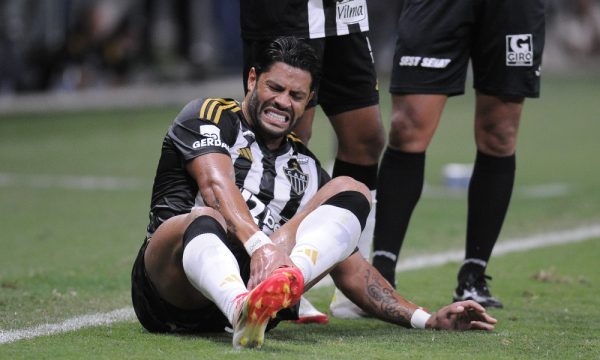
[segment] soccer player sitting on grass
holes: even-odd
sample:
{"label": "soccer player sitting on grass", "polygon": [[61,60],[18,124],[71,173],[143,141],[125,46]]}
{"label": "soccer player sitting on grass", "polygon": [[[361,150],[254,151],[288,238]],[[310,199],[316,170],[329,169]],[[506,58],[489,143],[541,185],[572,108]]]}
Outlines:
{"label": "soccer player sitting on grass", "polygon": [[431,315],[399,295],[355,249],[370,209],[370,191],[365,185],[348,177],[329,178],[312,153],[291,133],[312,95],[319,72],[318,60],[311,48],[292,37],[277,38],[264,52],[258,64],[249,71],[248,92],[241,104],[231,99],[209,98],[192,100],[178,115],[165,136],[153,188],[148,234],[135,261],[132,272],[132,300],[137,317],[143,326],[150,332],[193,333],[222,331],[227,327],[233,328],[233,347],[262,347],[266,329],[275,326],[279,320],[297,318],[297,303],[301,295],[325,275],[330,274],[338,288],[365,311],[377,318],[407,327],[438,329],[476,329],[491,330],[496,320],[475,302],[467,301],[448,305]]}

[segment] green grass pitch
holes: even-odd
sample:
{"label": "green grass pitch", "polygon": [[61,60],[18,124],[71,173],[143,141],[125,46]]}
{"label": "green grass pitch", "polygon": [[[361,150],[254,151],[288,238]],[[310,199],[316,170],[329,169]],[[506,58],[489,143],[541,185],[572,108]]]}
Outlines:
{"label": "green grass pitch", "polygon": [[[165,130],[180,108],[171,106],[140,109],[34,114],[0,115],[0,334],[47,323],[54,324],[82,314],[107,312],[129,306],[129,274],[132,261],[144,236],[152,180]],[[500,320],[495,332],[452,333],[408,330],[374,320],[345,321],[334,319],[326,326],[283,324],[268,334],[262,351],[234,351],[226,333],[203,337],[148,334],[133,320],[0,345],[0,359],[113,359],[204,358],[285,359],[508,358],[536,359],[541,358],[600,358],[600,266],[600,238],[577,243],[550,247],[493,258],[490,265],[492,292],[504,301],[506,309],[491,311]],[[527,100],[521,124],[517,155],[517,179],[514,194],[499,244],[515,238],[600,224],[600,104],[600,77],[544,77],[541,98]],[[413,216],[401,258],[464,248],[466,193],[443,192],[441,169],[445,163],[472,163],[475,151],[472,138],[473,94],[471,90],[464,96],[450,99],[427,157],[425,193]],[[433,310],[450,301],[458,263],[398,274],[399,291],[408,298]],[[319,112],[310,148],[326,163],[336,146],[328,123]],[[333,289],[329,287],[309,291],[308,296],[321,310],[326,309]],[[382,86],[381,103],[383,120],[389,119],[389,96]]]}

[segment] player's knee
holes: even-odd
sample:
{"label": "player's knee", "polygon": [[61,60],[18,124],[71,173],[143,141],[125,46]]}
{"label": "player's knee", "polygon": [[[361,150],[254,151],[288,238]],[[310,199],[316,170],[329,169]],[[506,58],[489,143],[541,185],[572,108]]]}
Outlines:
{"label": "player's knee", "polygon": [[324,205],[330,205],[345,209],[353,213],[361,225],[361,229],[364,229],[368,215],[371,209],[370,197],[370,193],[366,194],[355,190],[346,190],[339,192],[324,202]]}
{"label": "player's knee", "polygon": [[408,152],[421,152],[425,151],[431,139],[432,131],[427,127],[423,125],[423,121],[419,119],[415,116],[405,112],[394,113],[392,117],[389,133],[389,146],[395,149]]}
{"label": "player's knee", "polygon": [[385,133],[382,127],[381,131],[377,131],[367,138],[367,152],[376,162],[379,158],[385,146]]}
{"label": "player's knee", "polygon": [[478,150],[488,155],[497,157],[501,157],[510,156],[515,153],[515,142],[506,142],[499,139],[493,139],[495,140],[485,142],[478,145]]}
{"label": "player's knee", "polygon": [[491,126],[483,129],[479,134],[477,141],[477,146],[479,150],[489,155],[500,157],[509,156],[515,152],[516,148],[517,131],[516,127],[504,126],[505,127],[495,126]]}
{"label": "player's knee", "polygon": [[380,114],[378,105],[374,105],[341,113],[330,117],[331,122],[337,135],[338,141],[338,156],[344,159],[353,159],[352,163],[372,164],[377,162],[385,145],[385,129]]}
{"label": "player's knee", "polygon": [[337,176],[330,181],[331,184],[338,193],[345,191],[352,191],[357,192],[363,195],[366,199],[370,207],[372,201],[371,196],[371,192],[367,186],[363,183],[352,178],[348,176]]}
{"label": "player's knee", "polygon": [[371,129],[354,134],[345,138],[342,136],[338,136],[338,155],[336,156],[346,159],[353,159],[352,162],[359,163],[369,163],[367,164],[377,163],[385,145],[385,133],[382,127],[379,129]]}
{"label": "player's knee", "polygon": [[370,121],[371,125],[367,127],[366,132],[364,129],[360,129],[361,133],[357,141],[360,146],[366,149],[366,151],[373,156],[378,160],[378,158],[385,145],[385,130],[381,121]]}
{"label": "player's knee", "polygon": [[[190,222],[185,231],[182,238],[184,248],[196,237],[202,234],[211,233],[224,240],[227,235],[224,221],[219,221],[218,217],[209,216],[210,211],[199,211],[192,214],[197,216]],[[222,216],[220,216],[221,220]]]}
{"label": "player's knee", "polygon": [[188,224],[192,222],[197,218],[201,216],[209,216],[213,218],[220,223],[222,227],[226,228],[226,224],[225,220],[221,214],[216,210],[210,207],[194,207],[187,216],[188,216]]}

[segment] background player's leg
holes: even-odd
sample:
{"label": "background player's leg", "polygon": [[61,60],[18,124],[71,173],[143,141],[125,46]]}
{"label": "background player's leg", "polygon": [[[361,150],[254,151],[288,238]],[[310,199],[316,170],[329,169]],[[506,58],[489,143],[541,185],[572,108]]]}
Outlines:
{"label": "background player's leg", "polygon": [[469,187],[466,249],[465,260],[458,274],[458,285],[454,295],[455,300],[472,299],[487,307],[502,307],[502,303],[491,295],[487,286],[485,271],[494,246],[499,236],[508,208],[512,193],[515,176],[515,154],[517,133],[523,104],[523,98],[503,98],[478,94],[477,98],[475,128],[476,142],[478,151]]}
{"label": "background player's leg", "polygon": [[420,197],[424,182],[425,152],[439,123],[443,109],[447,99],[446,95],[392,95],[392,117],[388,148],[384,153],[379,172],[377,202],[377,213],[375,225],[373,264],[391,285],[395,287],[395,271],[399,254],[408,226],[411,215]]}

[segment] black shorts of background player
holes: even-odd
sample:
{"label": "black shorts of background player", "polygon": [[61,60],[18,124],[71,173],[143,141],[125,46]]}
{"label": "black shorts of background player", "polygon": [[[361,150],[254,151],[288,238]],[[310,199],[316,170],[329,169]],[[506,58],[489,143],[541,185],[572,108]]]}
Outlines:
{"label": "black shorts of background player", "polygon": [[[371,191],[374,199],[377,180],[378,162],[385,143],[385,134],[380,114],[377,76],[368,35],[369,25],[367,0],[348,0],[343,2],[331,0],[286,0],[274,2],[267,0],[242,0],[240,13],[243,44],[244,64],[243,74],[247,74],[264,46],[276,36],[294,36],[304,40],[314,48],[321,60],[322,74],[315,96],[310,102],[302,119],[294,131],[303,142],[307,143],[311,136],[316,105],[320,105],[328,118],[336,134],[337,148],[331,177],[349,176],[365,184]],[[360,253],[366,258],[370,258],[375,214],[374,206],[359,244]],[[337,313],[336,307],[349,308],[355,311],[361,311],[346,301],[342,293],[336,291],[332,311],[333,315]],[[311,309],[321,319],[326,319],[323,314],[318,314]],[[244,79],[244,91],[248,89]]]}
{"label": "black shorts of background player", "polygon": [[473,299],[485,306],[502,308],[502,303],[491,295],[487,286],[486,268],[506,215],[514,183],[516,139],[525,97],[539,97],[540,69],[545,33],[545,0],[424,0],[420,1],[405,1],[400,14],[390,89],[392,96],[392,115],[388,146],[383,156],[379,173],[377,212],[374,242],[374,265],[391,283],[395,285],[395,267],[412,212],[420,197],[424,181],[425,153],[438,125],[448,97],[463,94],[469,59],[472,64],[475,92],[475,141],[477,152],[468,192],[468,213],[466,237],[466,255],[458,276],[458,285],[454,294],[454,300]]}

